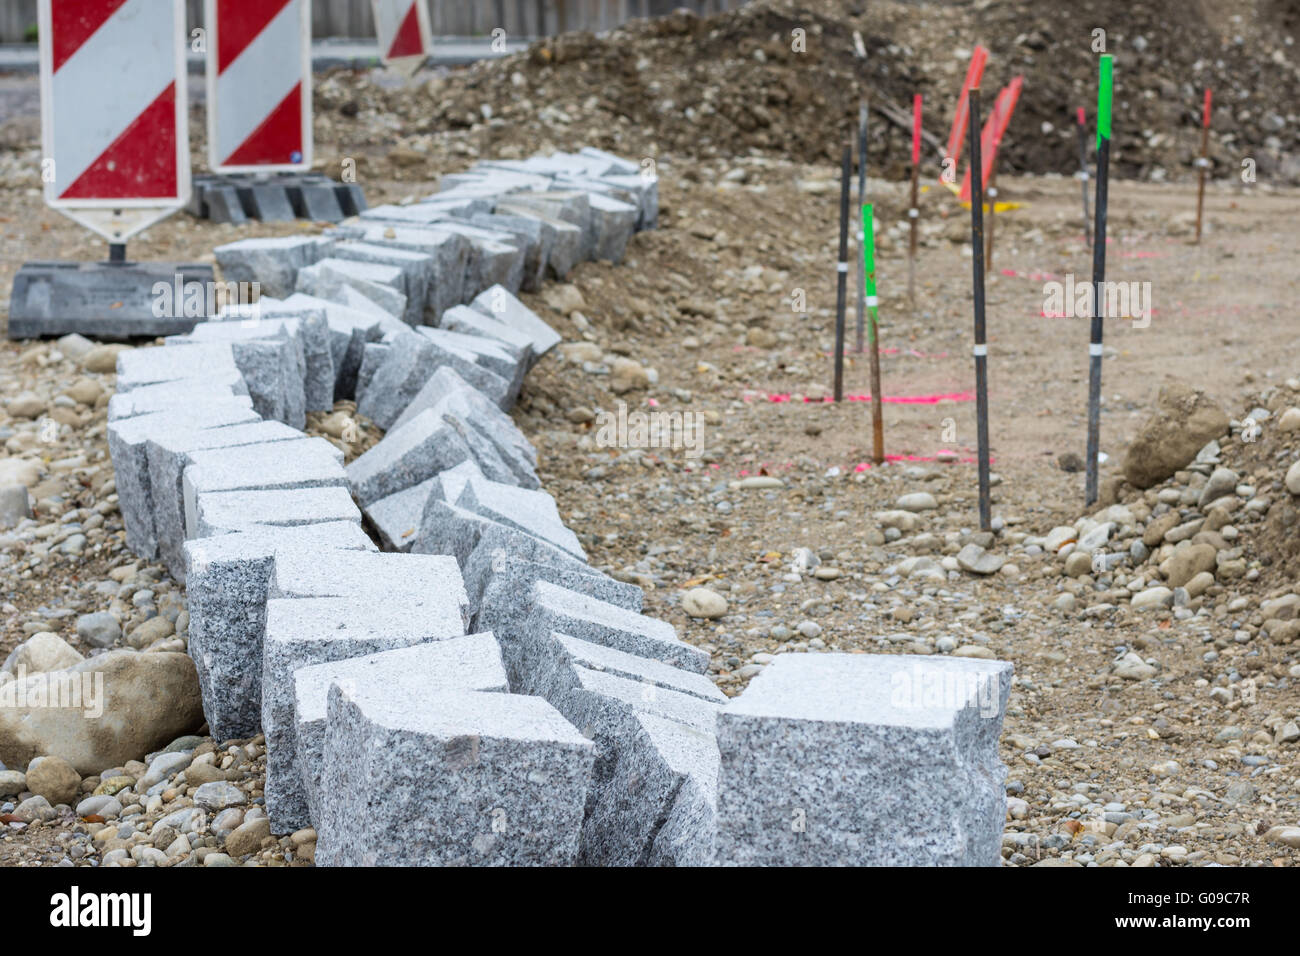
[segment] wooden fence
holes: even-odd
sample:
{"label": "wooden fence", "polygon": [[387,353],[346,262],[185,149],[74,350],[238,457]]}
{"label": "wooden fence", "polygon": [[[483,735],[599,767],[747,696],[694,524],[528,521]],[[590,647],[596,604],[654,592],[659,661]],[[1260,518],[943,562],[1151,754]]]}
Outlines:
{"label": "wooden fence", "polygon": [[[577,30],[597,31],[610,29],[632,18],[660,16],[683,6],[705,15],[740,6],[745,0],[428,0],[434,36],[486,36],[501,27],[512,40]],[[375,36],[370,0],[313,0],[313,32],[316,37],[368,38]],[[3,0],[0,4],[0,43],[22,43],[29,39],[28,32],[36,26],[36,0]],[[203,0],[186,0],[190,25],[203,24]]]}

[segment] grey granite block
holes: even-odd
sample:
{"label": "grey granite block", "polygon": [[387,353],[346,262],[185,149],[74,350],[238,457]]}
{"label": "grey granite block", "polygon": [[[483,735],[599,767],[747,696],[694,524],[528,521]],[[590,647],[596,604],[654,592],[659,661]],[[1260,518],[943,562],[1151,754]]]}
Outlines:
{"label": "grey granite block", "polygon": [[[702,674],[707,670],[709,657],[707,653],[679,639],[672,625],[557,586],[545,581],[537,581],[533,586],[527,629],[535,633],[557,632],[614,648],[631,654],[655,659],[686,670]],[[523,664],[523,648],[518,641],[508,640],[509,635],[497,633],[503,642],[504,654],[513,683],[519,679],[521,687],[528,684],[520,669]]]}
{"label": "grey granite block", "polygon": [[640,167],[634,162],[603,150],[592,147],[584,147],[579,150],[578,155],[585,158],[598,161],[606,166],[606,172],[599,175],[606,175],[612,173],[635,174],[639,172]]}
{"label": "grey granite block", "polygon": [[288,332],[296,326],[301,336],[305,362],[304,375],[306,411],[327,411],[332,409],[336,377],[332,326],[328,317],[330,311],[338,311],[343,308],[320,300],[315,306],[302,303],[312,297],[294,293],[288,300],[263,305],[259,313],[262,322],[283,321]]}
{"label": "grey granite block", "polygon": [[533,365],[532,344],[531,337],[498,320],[493,316],[467,306],[456,306],[443,313],[440,325],[445,330],[471,336],[479,336],[499,343],[513,355],[517,355],[529,366]]}
{"label": "grey granite block", "polygon": [[451,468],[472,457],[469,447],[455,430],[435,417],[432,412],[426,412],[400,428],[389,432],[379,443],[347,466],[347,476],[353,494],[363,507],[427,480],[441,471]]}
{"label": "grey granite block", "polygon": [[354,549],[312,549],[285,547],[278,550],[270,596],[276,598],[344,597],[388,603],[416,617],[458,618],[461,634],[470,622],[468,602],[458,565],[447,556],[400,554],[377,552],[358,552]]}
{"label": "grey granite block", "polygon": [[281,298],[288,295],[294,290],[297,272],[304,267],[314,264],[330,246],[318,236],[292,236],[275,238],[250,238],[219,246],[214,251],[225,281],[260,283],[262,294]]}
{"label": "grey granite block", "polygon": [[549,190],[536,192],[524,192],[510,195],[507,203],[497,205],[500,212],[516,212],[520,210],[529,210],[551,218],[567,222],[581,230],[580,260],[591,259],[598,241],[592,219],[589,193],[579,191]]}
{"label": "grey granite block", "polygon": [[231,347],[236,363],[247,384],[254,409],[265,418],[280,421],[300,430],[305,427],[306,397],[305,381],[306,363],[301,340],[282,336],[260,340],[231,342]]}
{"label": "grey granite block", "polygon": [[409,552],[413,543],[428,500],[439,480],[435,477],[369,503],[362,510],[378,534],[383,548],[387,551],[402,553]]}
{"label": "grey granite block", "polygon": [[479,523],[475,546],[461,567],[471,602],[481,619],[498,619],[509,633],[517,633],[519,625],[526,619],[529,598],[534,582],[541,580],[638,613],[642,610],[644,593],[640,587],[614,579],[542,540],[497,523]]}
{"label": "grey granite block", "polygon": [[442,601],[431,595],[417,612],[401,602],[376,602],[372,594],[357,596],[267,600],[263,653],[261,726],[266,736],[267,756],[265,788],[266,808],[273,833],[288,833],[311,823],[294,735],[294,671],[305,666],[344,659],[464,635],[462,612],[454,598]]}
{"label": "grey granite block", "polygon": [[246,490],[200,493],[196,499],[196,525],[194,538],[247,530],[250,526],[294,526],[325,522],[348,521],[360,524],[361,516],[346,486],[261,490]]}
{"label": "grey granite block", "polygon": [[119,393],[149,385],[219,376],[222,382],[230,381],[233,373],[238,373],[231,346],[226,342],[164,348],[142,348],[122,350],[117,357],[115,389]]}
{"label": "grey granite block", "polygon": [[435,278],[427,300],[427,309],[432,309],[434,321],[448,308],[464,300],[464,285],[471,249],[469,240],[464,236],[437,229],[436,225],[392,222],[368,222],[364,219],[338,228],[338,235],[433,256],[436,262]]}
{"label": "grey granite block", "polygon": [[277,547],[314,549],[341,548],[372,551],[375,547],[358,526],[349,522],[285,528],[260,528],[248,531],[188,541],[185,545],[187,604],[190,617],[188,650],[196,666],[206,718],[212,735],[219,740],[251,737],[259,732],[261,709],[262,648],[268,592]]}
{"label": "grey granite block", "polygon": [[471,304],[473,308],[526,336],[531,345],[532,359],[534,365],[540,357],[562,341],[562,337],[517,298],[502,286],[494,286],[480,294]]}
{"label": "grey granite block", "polygon": [[388,318],[387,321],[379,316],[302,293],[295,293],[282,302],[276,309],[303,311],[319,311],[323,313],[327,331],[327,338],[334,378],[331,388],[332,400],[355,398],[356,382],[366,344],[378,341],[386,325],[400,324],[399,320]]}
{"label": "grey granite block", "polygon": [[577,263],[582,261],[583,245],[583,227],[549,215],[547,210],[534,204],[513,204],[508,198],[496,204],[494,215],[537,219],[550,237],[546,266],[546,276],[563,280]]}
{"label": "grey granite block", "polygon": [[453,500],[458,496],[466,481],[473,476],[482,477],[482,472],[471,458],[459,464],[411,487],[372,502],[363,509],[366,516],[375,527],[386,550],[407,553],[413,545],[429,498],[436,495],[441,501]]}
{"label": "grey granite block", "polygon": [[375,369],[364,391],[359,391],[358,412],[386,430],[390,430],[403,410],[436,369],[437,357],[431,342],[412,331],[397,334],[392,340],[382,362]]}
{"label": "grey granite block", "polygon": [[720,865],[827,865],[998,866],[1006,802],[997,744],[1013,667],[1006,662],[883,655],[779,654],[718,717],[717,732],[720,751],[717,858]]}
{"label": "grey granite block", "polygon": [[590,211],[594,236],[592,255],[595,259],[605,260],[616,264],[622,261],[629,240],[636,227],[639,211],[637,206],[599,193],[589,193]]}
{"label": "grey granite block", "polygon": [[437,262],[432,255],[377,243],[370,243],[345,239],[334,244],[329,255],[334,258],[396,267],[401,273],[401,288],[407,299],[403,320],[412,326],[424,322],[426,305],[437,278]]}
{"label": "grey granite block", "polygon": [[[462,295],[466,300],[495,284],[501,284],[515,292],[521,287],[525,271],[526,255],[522,243],[509,233],[486,229],[461,220],[447,219],[436,223],[438,229],[460,235],[470,243]],[[482,212],[489,212],[493,202],[485,202]]]}
{"label": "grey granite block", "polygon": [[119,419],[108,424],[107,438],[128,548],[141,557],[152,561],[158,554],[158,536],[155,518],[156,502],[153,494],[147,454],[147,443],[150,437],[190,433],[204,428],[259,420],[259,416],[250,408],[230,399],[175,407],[170,411]]}
{"label": "grey granite block", "polygon": [[185,580],[185,520],[183,482],[183,471],[191,461],[190,453],[202,449],[221,448],[302,439],[302,433],[280,422],[254,421],[249,423],[197,430],[187,429],[168,430],[151,434],[146,442],[146,448],[154,521],[160,555],[174,580],[183,584]]}
{"label": "grey granite block", "polygon": [[560,633],[530,627],[521,640],[526,676],[518,691],[545,697],[552,701],[579,684],[574,667],[581,667],[638,682],[649,687],[670,690],[722,706],[729,700],[706,675],[684,670],[666,663]]}
{"label": "grey granite block", "polygon": [[[664,821],[655,837],[646,863],[650,866],[712,866],[715,860],[717,831],[717,779],[719,762],[716,739],[709,737],[715,758],[711,770],[705,768],[685,775]],[[642,714],[639,719],[643,726],[658,719]],[[705,735],[688,727],[687,732]]]}
{"label": "grey granite block", "polygon": [[197,527],[196,496],[204,492],[288,488],[347,486],[347,477],[342,466],[342,452],[321,438],[303,438],[298,440],[249,445],[225,449],[203,449],[191,453],[191,462],[184,470],[182,480],[187,536],[193,537]]}
{"label": "grey granite block", "polygon": [[529,365],[527,352],[514,350],[501,343],[476,335],[468,335],[430,327],[422,327],[416,330],[446,354],[463,357],[493,374],[507,383],[504,401],[498,398],[496,389],[490,390],[484,387],[474,375],[472,368],[468,371],[461,363],[448,361],[460,374],[482,391],[488,394],[504,408],[510,407],[517,398]]}
{"label": "grey granite block", "polygon": [[312,295],[364,310],[381,312],[400,319],[406,315],[407,299],[402,290],[402,271],[396,267],[328,258],[299,271],[294,291]]}
{"label": "grey granite block", "polygon": [[377,371],[387,360],[392,351],[392,346],[381,342],[368,342],[363,348],[361,361],[358,367],[356,385],[354,393],[359,405],[367,391]]}
{"label": "grey granite block", "polygon": [[417,699],[445,691],[507,692],[508,687],[498,645],[491,633],[481,633],[298,668],[294,673],[294,727],[297,765],[302,776],[309,816],[315,826],[323,818],[320,794],[324,759],[328,689],[333,683],[350,692],[361,686],[399,696]]}
{"label": "grey granite block", "polygon": [[359,687],[352,694],[333,684],[328,695],[325,767],[321,780],[322,814],[316,860],[318,865],[569,865],[576,857],[585,799],[593,761],[593,746],[541,699],[496,693],[465,693],[407,697]]}
{"label": "grey granite block", "polygon": [[425,383],[407,405],[392,426],[395,430],[423,411],[431,409],[443,420],[453,424],[464,434],[473,431],[489,440],[514,476],[513,483],[530,488],[538,487],[536,450],[508,415],[489,397],[469,383],[452,366],[441,366]]}
{"label": "grey granite block", "polygon": [[247,386],[237,368],[232,368],[210,375],[143,386],[111,395],[107,411],[107,421],[112,421],[165,411],[199,402],[234,401],[251,409],[252,403]]}
{"label": "grey granite block", "polygon": [[576,535],[565,525],[552,496],[543,490],[531,490],[482,478],[467,481],[454,502],[460,508],[543,539],[585,562],[587,557]]}
{"label": "grey granite block", "polygon": [[684,778],[695,773],[704,777],[717,770],[718,753],[711,729],[722,704],[660,686],[647,679],[634,679],[560,660],[542,661],[539,679],[544,696],[596,745],[596,762],[584,821],[580,862],[589,865],[643,865],[648,861],[657,831],[667,816]]}
{"label": "grey granite block", "polygon": [[493,213],[474,215],[467,220],[473,225],[509,234],[514,244],[520,246],[524,253],[524,265],[520,288],[525,291],[536,292],[540,290],[547,274],[550,253],[556,231],[540,219],[534,217]]}

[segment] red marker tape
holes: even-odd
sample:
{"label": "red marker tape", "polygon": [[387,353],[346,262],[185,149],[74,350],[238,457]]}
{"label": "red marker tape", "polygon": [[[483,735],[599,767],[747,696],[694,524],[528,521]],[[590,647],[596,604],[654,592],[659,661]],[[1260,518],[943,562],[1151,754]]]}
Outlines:
{"label": "red marker tape", "polygon": [[1210,88],[1206,88],[1204,96],[1203,117],[1203,126],[1208,129],[1211,121],[1211,112],[1212,92]]}
{"label": "red marker tape", "polygon": [[919,164],[921,148],[922,110],[922,94],[915,94],[913,104],[912,154],[912,162],[914,166]]}
{"label": "red marker tape", "polygon": [[951,158],[955,165],[959,164],[968,122],[969,90],[980,85],[982,75],[988,56],[988,51],[981,46],[976,46],[961,90],[956,113],[947,146],[947,156]]}
{"label": "red marker tape", "polygon": [[1085,110],[1082,106],[1077,109],[1077,121],[1080,126],[1086,126],[1086,117]]}

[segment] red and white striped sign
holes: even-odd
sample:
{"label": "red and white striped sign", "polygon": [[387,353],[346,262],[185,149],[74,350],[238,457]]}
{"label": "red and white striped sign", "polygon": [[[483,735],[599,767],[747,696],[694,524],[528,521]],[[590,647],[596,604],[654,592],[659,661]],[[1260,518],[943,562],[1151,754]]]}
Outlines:
{"label": "red and white striped sign", "polygon": [[215,172],[264,172],[308,169],[311,165],[312,143],[311,0],[206,0],[205,15],[208,32],[207,71],[209,166]]}
{"label": "red and white striped sign", "polygon": [[432,51],[432,38],[427,6],[424,0],[372,0],[381,60],[385,65],[405,70],[412,73],[422,64]]}
{"label": "red and white striped sign", "polygon": [[190,196],[190,166],[186,116],[185,15],[182,0],[41,0],[38,8],[45,194],[46,203],[113,241],[121,241],[182,205]]}

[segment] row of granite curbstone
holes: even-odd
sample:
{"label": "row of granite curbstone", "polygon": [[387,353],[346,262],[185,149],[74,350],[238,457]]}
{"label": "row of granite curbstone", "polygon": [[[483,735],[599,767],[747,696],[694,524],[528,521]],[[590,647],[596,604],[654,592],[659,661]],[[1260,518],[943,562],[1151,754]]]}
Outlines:
{"label": "row of granite curbstone", "polygon": [[[643,591],[595,568],[538,479],[536,450],[507,415],[530,368],[561,338],[514,295],[593,257],[620,261],[631,233],[657,223],[657,189],[632,163],[592,149],[517,162],[483,162],[419,204],[371,209],[318,237],[240,241],[216,250],[226,280],[259,282],[264,295],[254,310],[237,306],[158,347],[122,352],[109,412],[109,440],[129,547],[187,583],[189,639],[210,732],[218,740],[265,734],[268,753],[264,798],[273,833],[316,826],[318,865],[599,865],[996,864],[1006,801],[996,743],[1010,687],[1009,663],[836,654],[781,655],[730,702],[707,676],[709,656],[681,639],[670,624],[642,614]],[[351,399],[386,435],[350,465],[330,442],[302,435],[306,412],[329,409],[337,399]]]}

